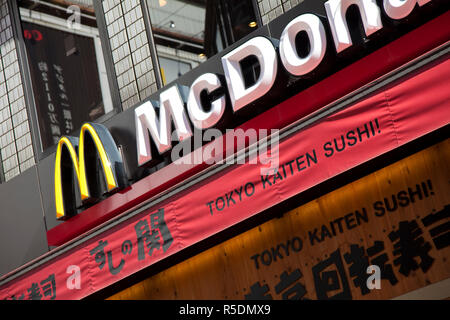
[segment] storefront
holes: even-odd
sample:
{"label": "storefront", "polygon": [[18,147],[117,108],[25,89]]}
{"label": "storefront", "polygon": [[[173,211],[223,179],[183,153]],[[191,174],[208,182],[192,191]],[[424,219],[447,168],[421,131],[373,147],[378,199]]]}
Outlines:
{"label": "storefront", "polygon": [[[323,1],[307,0],[269,23],[248,34],[172,81],[146,100],[100,123],[85,123],[79,131],[59,140],[53,154],[38,164],[39,182],[45,217],[47,243],[51,250],[0,278],[0,299],[248,299],[363,299],[422,298],[443,299],[450,298],[449,242],[450,175],[449,130],[450,110],[449,13],[446,1],[406,2],[409,7],[390,1]],[[243,133],[244,139],[236,147],[237,131]]]}

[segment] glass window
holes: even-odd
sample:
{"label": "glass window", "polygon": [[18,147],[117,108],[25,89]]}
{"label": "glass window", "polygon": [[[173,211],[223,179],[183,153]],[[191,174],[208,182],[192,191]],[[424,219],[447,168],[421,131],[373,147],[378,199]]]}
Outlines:
{"label": "glass window", "polygon": [[254,30],[257,26],[257,22],[252,1],[232,0],[146,0],[148,6],[151,23],[164,84],[171,82],[189,70],[188,66],[194,68],[209,58]]}
{"label": "glass window", "polygon": [[21,20],[36,108],[42,151],[57,143],[61,135],[69,135],[74,131],[80,128],[84,122],[96,120],[109,112],[113,109],[96,21],[92,0],[48,1],[20,0],[19,7]]}
{"label": "glass window", "polygon": [[192,65],[191,61],[184,61],[181,59],[176,60],[171,58],[167,58],[162,55],[159,56],[159,61],[161,69],[163,81],[166,83],[169,83],[177,79],[178,77],[192,69]]}

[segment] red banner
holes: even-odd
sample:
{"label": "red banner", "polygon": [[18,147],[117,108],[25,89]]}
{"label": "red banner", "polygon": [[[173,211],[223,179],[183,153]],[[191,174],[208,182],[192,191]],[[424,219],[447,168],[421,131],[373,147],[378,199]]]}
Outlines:
{"label": "red banner", "polygon": [[[450,79],[450,61],[446,60],[429,66],[420,73],[412,75],[395,85],[391,86],[348,108],[333,115],[282,141],[279,146],[279,170],[261,176],[261,165],[244,164],[235,166],[204,181],[128,220],[41,267],[32,271],[2,287],[0,291],[0,299],[80,299],[106,287],[183,249],[209,237],[311,187],[408,142],[448,124],[450,119],[450,86],[446,79]],[[289,101],[291,109],[299,107],[302,102],[292,97]]]}

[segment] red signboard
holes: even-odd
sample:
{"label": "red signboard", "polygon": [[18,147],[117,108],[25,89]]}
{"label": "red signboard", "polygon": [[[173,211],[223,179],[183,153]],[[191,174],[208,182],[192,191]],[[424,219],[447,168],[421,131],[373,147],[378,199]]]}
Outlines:
{"label": "red signboard", "polygon": [[[318,83],[238,127],[244,130],[251,128],[256,130],[261,129],[282,128],[298,120],[375,79],[444,43],[450,38],[450,26],[448,22],[450,18],[450,12],[446,12],[435,19],[416,29]],[[178,165],[173,163],[149,176],[137,182],[129,188],[112,196],[48,231],[47,237],[49,246],[58,246],[84,233],[165,190],[208,167],[206,163]]]}
{"label": "red signboard", "polygon": [[[175,253],[251,217],[276,204],[356,166],[448,124],[450,120],[450,93],[449,82],[442,79],[450,79],[450,63],[449,59],[430,65],[419,73],[413,74],[348,108],[326,118],[279,143],[279,166],[276,172],[261,175],[261,165],[242,164],[234,166],[144,211],[106,232],[87,241],[82,245],[11,282],[0,289],[0,299],[24,298],[43,299],[80,299],[106,287]],[[296,108],[303,102],[296,99],[290,99],[284,107]]]}

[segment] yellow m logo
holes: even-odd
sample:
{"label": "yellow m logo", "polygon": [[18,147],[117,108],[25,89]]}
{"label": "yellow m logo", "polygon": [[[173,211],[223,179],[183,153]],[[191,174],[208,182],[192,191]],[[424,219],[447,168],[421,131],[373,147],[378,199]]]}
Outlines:
{"label": "yellow m logo", "polygon": [[[56,215],[57,219],[65,219],[77,213],[77,195],[75,192],[75,178],[78,182],[80,202],[85,203],[89,200],[100,198],[103,194],[112,192],[126,186],[127,182],[122,160],[114,140],[107,128],[100,124],[90,123],[86,123],[81,128],[80,137],[78,138],[67,136],[62,137],[59,141],[57,147],[55,163],[55,174],[54,181],[55,193]],[[99,174],[103,171],[103,175]]]}

